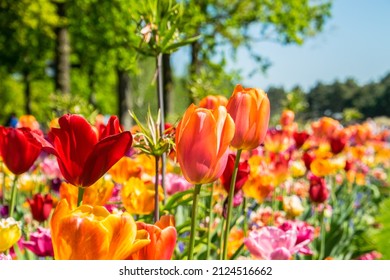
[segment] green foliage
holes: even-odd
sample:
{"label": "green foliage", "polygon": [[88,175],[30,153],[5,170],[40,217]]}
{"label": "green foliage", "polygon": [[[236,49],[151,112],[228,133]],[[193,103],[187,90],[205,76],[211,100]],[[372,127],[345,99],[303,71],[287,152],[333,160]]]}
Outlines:
{"label": "green foliage", "polygon": [[182,29],[183,3],[172,0],[148,0],[142,5],[134,5],[132,13],[134,20],[138,24],[137,33],[139,36],[139,42],[135,47],[137,51],[144,55],[157,57],[160,53],[172,53],[181,47],[189,44],[198,39],[198,37],[191,37]]}
{"label": "green foliage", "polygon": [[378,231],[374,234],[373,235],[374,241],[377,248],[377,251],[381,253],[382,255],[382,259],[386,260],[390,260],[390,198],[388,198],[382,202],[380,206],[379,212],[377,218],[377,220],[379,227]]}

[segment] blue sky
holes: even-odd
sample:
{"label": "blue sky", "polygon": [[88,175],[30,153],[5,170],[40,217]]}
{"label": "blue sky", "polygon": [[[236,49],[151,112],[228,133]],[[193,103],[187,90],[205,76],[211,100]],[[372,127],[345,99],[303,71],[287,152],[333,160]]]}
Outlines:
{"label": "blue sky", "polygon": [[296,85],[300,85],[303,89],[308,90],[318,82],[331,83],[337,79],[341,82],[350,77],[354,79],[360,84],[377,81],[385,75],[390,72],[390,0],[333,0],[332,17],[328,20],[322,33],[308,40],[301,46],[292,45],[284,46],[274,43],[260,43],[252,46],[271,61],[272,65],[265,74],[259,74],[251,77],[247,75],[256,66],[245,51],[239,50],[237,61],[229,64],[233,67],[242,69],[244,78],[242,84],[247,87],[260,87],[266,89],[271,86],[283,86],[287,91]]}

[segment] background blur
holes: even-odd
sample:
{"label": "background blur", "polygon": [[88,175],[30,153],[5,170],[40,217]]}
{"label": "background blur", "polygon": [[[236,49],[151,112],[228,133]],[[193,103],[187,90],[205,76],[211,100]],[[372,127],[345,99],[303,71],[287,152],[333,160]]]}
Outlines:
{"label": "background blur", "polygon": [[162,55],[163,86],[166,118],[171,122],[176,122],[188,105],[210,94],[220,94],[229,97],[238,82],[247,87],[261,87],[268,93],[272,108],[272,123],[276,124],[284,107],[294,110],[298,121],[313,120],[322,116],[331,116],[346,124],[373,118],[388,126],[390,99],[390,36],[390,20],[387,14],[390,9],[390,2],[385,0],[366,1],[362,0],[275,0],[232,1],[218,0],[149,0],[145,1],[125,0],[18,0],[0,0],[0,122],[5,125],[10,115],[32,114],[45,126],[51,119],[66,112],[81,113],[90,118],[99,114],[116,114],[127,128],[132,123],[127,110],[132,109],[142,120],[148,106],[157,109],[156,66],[158,55]]}

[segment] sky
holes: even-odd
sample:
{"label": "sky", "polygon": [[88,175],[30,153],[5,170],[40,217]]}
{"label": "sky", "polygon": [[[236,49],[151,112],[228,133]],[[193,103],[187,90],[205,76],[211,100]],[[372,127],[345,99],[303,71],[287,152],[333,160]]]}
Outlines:
{"label": "sky", "polygon": [[246,51],[239,49],[237,61],[231,61],[228,67],[241,69],[243,77],[242,84],[246,87],[259,87],[266,89],[272,86],[281,86],[288,90],[297,85],[301,86],[304,90],[308,90],[320,81],[327,84],[338,80],[342,82],[351,77],[360,85],[378,81],[390,72],[390,0],[333,0],[332,15],[325,25],[323,32],[313,38],[309,39],[301,46],[294,45],[284,46],[275,43],[265,42],[252,45],[258,49],[260,53],[269,59],[272,64],[265,74],[260,73],[252,77],[248,75],[256,66]]}

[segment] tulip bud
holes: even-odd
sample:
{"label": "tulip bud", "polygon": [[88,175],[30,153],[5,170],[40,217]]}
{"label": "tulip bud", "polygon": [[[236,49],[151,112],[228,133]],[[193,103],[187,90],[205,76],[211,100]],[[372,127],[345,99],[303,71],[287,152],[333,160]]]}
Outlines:
{"label": "tulip bud", "polygon": [[50,194],[46,194],[45,196],[39,193],[38,193],[34,195],[32,199],[27,199],[28,204],[29,203],[32,215],[35,220],[39,222],[43,222],[49,218],[53,205],[53,200]]}
{"label": "tulip bud", "polygon": [[263,143],[268,127],[270,115],[270,103],[266,94],[262,89],[254,88],[244,88],[240,85],[237,85],[234,90],[233,94],[230,98],[226,107],[228,112],[234,120],[236,127],[234,137],[231,144],[234,148],[239,149],[251,150],[256,148]]}
{"label": "tulip bud", "polygon": [[311,201],[318,203],[322,203],[326,201],[327,200],[329,196],[329,192],[324,178],[315,176],[316,175],[313,175],[309,177],[310,182],[310,186],[309,193]]}

